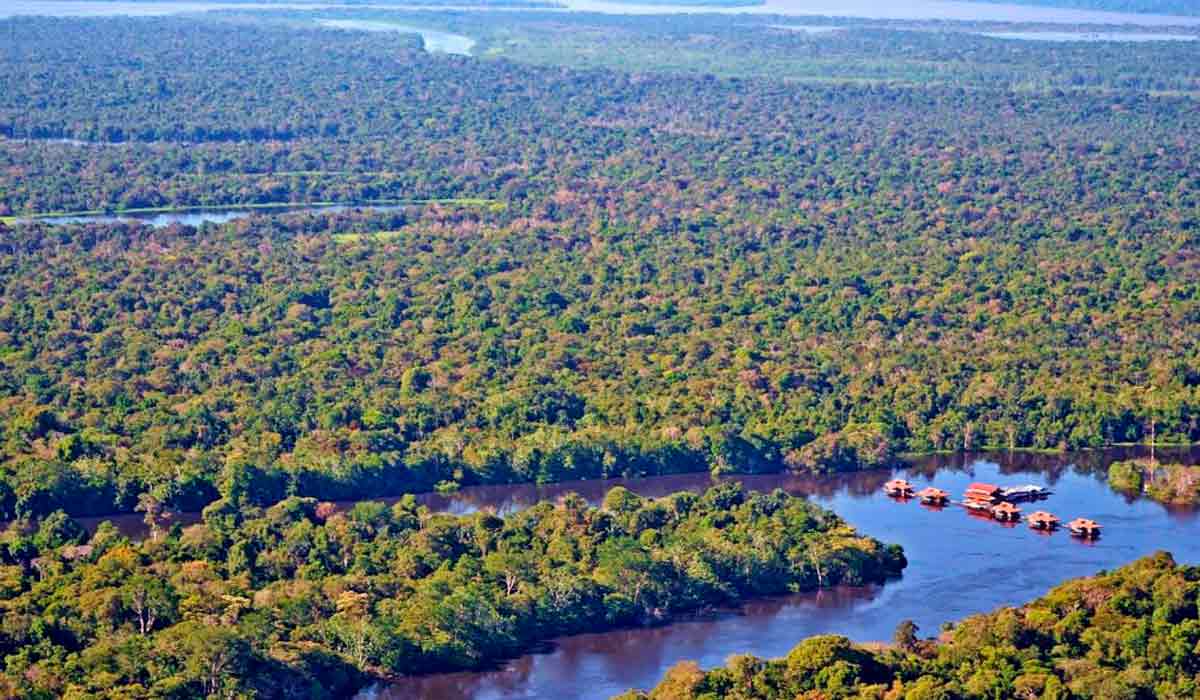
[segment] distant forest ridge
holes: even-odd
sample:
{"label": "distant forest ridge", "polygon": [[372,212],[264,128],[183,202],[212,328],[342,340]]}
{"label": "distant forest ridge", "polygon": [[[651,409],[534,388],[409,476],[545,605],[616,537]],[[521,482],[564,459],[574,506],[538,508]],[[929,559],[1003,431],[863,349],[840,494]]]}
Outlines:
{"label": "distant forest ridge", "polygon": [[1192,0],[972,0],[978,2],[1001,3],[1101,11],[1193,16],[1200,15],[1200,6]]}

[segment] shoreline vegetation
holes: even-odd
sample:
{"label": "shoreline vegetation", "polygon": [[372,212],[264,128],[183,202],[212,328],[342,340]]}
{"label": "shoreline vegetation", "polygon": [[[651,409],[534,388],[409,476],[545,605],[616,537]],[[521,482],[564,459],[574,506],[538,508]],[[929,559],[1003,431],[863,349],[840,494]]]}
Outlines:
{"label": "shoreline vegetation", "polygon": [[1111,465],[1108,477],[1109,484],[1116,490],[1133,495],[1140,495],[1168,505],[1193,505],[1200,504],[1200,466],[1196,466],[1173,463],[1163,463],[1155,459],[1148,458],[1117,462]]}
{"label": "shoreline vegetation", "polygon": [[1195,649],[1200,640],[1200,620],[1196,611],[1200,592],[1200,567],[1176,564],[1168,553],[1159,553],[1115,570],[1069,581],[1028,604],[970,617],[948,626],[936,639],[920,639],[915,624],[900,623],[892,645],[858,644],[833,634],[804,640],[782,659],[765,660],[747,654],[732,656],[725,666],[705,671],[693,662],[678,663],[651,692],[629,691],[613,700],[702,700],[710,698],[752,697],[758,700],[791,700],[795,698],[902,700],[1014,698],[1155,698],[1184,700],[1200,693],[1200,670]]}
{"label": "shoreline vegetation", "polygon": [[[841,473],[911,467],[913,462],[936,456],[972,455],[1001,459],[1006,455],[1037,455],[1100,454],[1123,448],[1150,448],[1147,443],[1122,443],[1107,446],[1072,450],[1045,448],[1005,448],[997,446],[983,446],[970,452],[946,450],[896,453],[890,462],[825,473]],[[147,503],[151,503],[155,513],[175,515],[186,513],[196,514],[215,501],[200,502],[194,510],[174,509],[170,503],[160,502],[148,494],[129,509],[104,512],[77,512],[67,504],[60,509],[67,516],[101,520],[107,517],[127,516],[145,512]],[[367,502],[379,499],[395,499],[410,494],[438,493],[444,495],[456,492],[465,486],[537,484],[541,485],[574,480],[566,478],[553,481],[527,482],[500,482],[489,484],[464,484],[451,480],[442,480],[418,491],[378,492],[336,500],[342,502]],[[709,474],[716,477],[790,472],[786,467],[776,472],[759,470],[743,472],[709,468],[692,471],[669,471],[653,474],[615,474],[597,478],[648,478],[658,476]],[[385,231],[368,234],[338,234],[334,239],[344,243],[356,243],[367,237],[382,241],[397,237],[401,232]],[[1143,495],[1142,491],[1129,487],[1125,481],[1114,482],[1108,468],[1110,486],[1116,490],[1135,495]],[[1159,450],[1200,448],[1200,443],[1183,443],[1169,444],[1161,442],[1155,443]],[[1169,465],[1182,469],[1200,471],[1200,466]],[[1143,460],[1118,460],[1112,465],[1135,463]],[[1196,501],[1170,501],[1179,505],[1200,503]],[[6,520],[0,518],[0,525],[20,518]]]}
{"label": "shoreline vegetation", "polygon": [[304,687],[307,698],[343,697],[370,682],[410,673],[487,668],[556,636],[665,623],[694,612],[766,596],[844,585],[882,583],[907,565],[901,548],[862,536],[833,513],[779,491],[762,495],[725,483],[698,495],[686,491],[650,501],[617,486],[594,508],[574,494],[502,518],[486,513],[463,516],[431,513],[409,497],[390,508],[368,501],[343,512],[313,499],[291,497],[265,509],[248,504],[244,490],[206,508],[202,524],[160,532],[136,545],[104,526],[87,541],[78,525],[60,513],[33,530],[11,525],[0,537],[0,614],[23,623],[0,629],[0,650],[7,660],[0,687],[11,696],[47,697],[144,688],[169,697],[252,694],[279,698]]}

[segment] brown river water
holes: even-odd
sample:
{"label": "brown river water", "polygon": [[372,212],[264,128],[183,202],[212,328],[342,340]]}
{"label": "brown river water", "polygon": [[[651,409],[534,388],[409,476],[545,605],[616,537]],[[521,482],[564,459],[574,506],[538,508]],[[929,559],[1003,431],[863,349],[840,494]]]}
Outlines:
{"label": "brown river water", "polygon": [[[542,698],[606,699],[628,688],[651,688],[670,665],[693,659],[705,667],[717,666],[734,652],[779,657],[806,636],[836,632],[859,641],[888,640],[899,621],[913,619],[924,635],[935,636],[944,622],[1036,598],[1064,580],[1114,568],[1158,550],[1171,551],[1180,562],[1200,564],[1200,510],[1169,507],[1112,491],[1105,480],[1108,463],[1139,454],[1131,448],[1076,454],[976,454],[921,457],[905,468],[816,477],[786,474],[734,476],[752,490],[783,489],[834,510],[866,534],[904,547],[910,563],[903,576],[882,586],[847,588],[754,601],[735,609],[717,611],[662,627],[587,634],[554,640],[538,651],[503,663],[489,671],[427,675],[366,689],[357,700],[508,700]],[[1005,525],[969,514],[957,506],[935,509],[887,498],[880,489],[894,474],[910,480],[917,488],[933,484],[958,497],[968,483],[979,480],[1012,486],[1033,483],[1051,487],[1053,496],[1024,510],[1047,509],[1065,520],[1092,517],[1104,526],[1104,536],[1094,542],[1079,541],[1062,531],[1047,535],[1031,531],[1025,524]],[[574,491],[597,503],[612,486],[623,485],[648,498],[687,489],[702,490],[713,483],[708,473],[649,478],[528,485],[469,487],[451,495],[423,494],[417,498],[433,510],[464,514],[486,508],[504,514]],[[1159,450],[1159,458],[1200,463],[1200,450]],[[132,536],[143,534],[138,515],[107,517]],[[184,514],[180,522],[195,522],[196,514]]]}

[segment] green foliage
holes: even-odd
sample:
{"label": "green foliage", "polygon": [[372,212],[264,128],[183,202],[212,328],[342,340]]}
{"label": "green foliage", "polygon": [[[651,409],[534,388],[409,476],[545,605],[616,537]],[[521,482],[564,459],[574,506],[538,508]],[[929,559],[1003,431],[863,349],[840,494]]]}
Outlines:
{"label": "green foliage", "polygon": [[[1158,554],[1112,572],[1068,582],[1020,609],[1006,609],[966,619],[938,643],[912,646],[908,628],[896,648],[875,650],[858,647],[842,637],[820,636],[803,641],[784,658],[773,662],[735,656],[727,667],[705,672],[691,664],[682,664],[669,671],[660,685],[648,694],[626,694],[628,700],[646,699],[697,700],[715,697],[752,697],[762,700],[869,698],[917,700],[1016,698],[1188,698],[1200,691],[1200,622],[1197,605],[1200,600],[1200,568],[1176,565],[1169,555]],[[755,688],[750,695],[730,693],[732,689]],[[1069,617],[1074,621],[1068,626],[1054,624]]]}
{"label": "green foliage", "polygon": [[1133,494],[1143,494],[1155,500],[1168,504],[1187,505],[1200,503],[1200,467],[1178,464],[1166,464],[1155,461],[1142,459],[1114,463],[1109,469],[1108,479],[1111,486],[1117,490]]}
{"label": "green foliage", "polygon": [[[898,452],[1003,447],[1076,448],[1143,440],[1152,425],[1163,441],[1200,441],[1196,332],[1200,298],[1191,252],[1200,203],[1195,175],[1200,141],[1192,98],[1146,95],[1120,75],[1179,75],[1198,66],[1177,47],[1008,48],[960,33],[856,31],[829,48],[887,63],[900,46],[927,65],[954,50],[1014,75],[1045,58],[1105,67],[1102,92],[1018,92],[1002,81],[834,85],[564,68],[428,55],[392,36],[176,19],[16,19],[17,44],[0,51],[0,132],[33,139],[0,141],[0,172],[13,172],[0,195],[2,210],[101,209],[137,195],[171,204],[394,197],[488,197],[504,206],[417,205],[400,211],[283,215],[197,229],[180,226],[154,231],[131,225],[17,226],[0,245],[0,426],[0,516],[132,511],[149,492],[148,514],[223,500],[211,527],[234,528],[243,505],[267,506],[288,495],[349,499],[483,483],[526,482],[703,471],[843,470],[889,465]],[[555,20],[608,30],[639,46],[711,36],[724,56],[748,42],[783,53],[824,41],[712,17],[626,18],[564,15]],[[495,22],[540,31],[544,17],[502,15]],[[50,137],[120,141],[119,147],[50,142]]]}
{"label": "green foliage", "polygon": [[725,484],[699,497],[685,493],[647,501],[615,488],[601,508],[590,508],[576,495],[503,518],[484,513],[460,517],[430,513],[407,497],[392,507],[364,501],[343,512],[309,498],[290,497],[265,509],[219,501],[205,510],[205,522],[135,545],[102,527],[87,548],[74,547],[73,522],[60,513],[47,518],[31,540],[19,524],[4,532],[0,556],[0,615],[13,622],[0,631],[6,670],[0,680],[13,695],[49,694],[127,697],[278,696],[315,683],[334,696],[345,696],[371,676],[481,667],[528,649],[547,638],[612,626],[655,624],[701,608],[735,603],[748,597],[848,583],[880,582],[906,565],[900,550],[858,535],[831,513],[782,492],[755,494]]}
{"label": "green foliage", "polygon": [[[441,28],[477,39],[476,55],[534,64],[645,73],[737,77],[820,84],[953,86],[974,91],[1167,91],[1197,94],[1200,76],[1194,64],[1198,51],[1194,28],[1164,26],[1153,31],[1180,37],[1171,41],[1086,41],[1036,42],[989,37],[992,32],[1076,31],[1085,36],[1101,29],[1097,26],[1036,23],[1009,24],[991,21],[889,21],[843,17],[805,17],[743,14],[731,22],[728,14],[644,15],[544,12],[498,15],[477,13],[399,13],[356,9],[351,11],[289,12],[282,16],[302,22],[328,16],[388,19]],[[1035,2],[1107,2],[1189,4],[1189,0],[1031,0]],[[1103,26],[1102,31],[1138,33],[1137,26]],[[276,19],[277,13],[255,13],[255,17]]]}
{"label": "green foliage", "polygon": [[1108,482],[1114,489],[1136,495],[1143,493],[1144,487],[1146,464],[1139,460],[1114,462],[1109,468],[1108,475]]}

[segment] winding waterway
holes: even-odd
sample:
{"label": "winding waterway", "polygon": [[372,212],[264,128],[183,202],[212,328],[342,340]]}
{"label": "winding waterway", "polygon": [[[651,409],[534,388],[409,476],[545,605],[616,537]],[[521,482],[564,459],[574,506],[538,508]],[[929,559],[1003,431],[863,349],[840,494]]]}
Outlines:
{"label": "winding waterway", "polygon": [[[935,635],[943,623],[998,607],[1026,602],[1064,580],[1113,568],[1160,549],[1172,551],[1180,562],[1200,563],[1200,514],[1191,509],[1170,509],[1148,500],[1128,498],[1111,490],[1103,480],[1107,463],[1125,452],[1070,457],[1029,455],[928,458],[898,473],[920,487],[932,483],[958,496],[974,480],[1016,485],[1032,482],[1051,486],[1054,496],[1024,510],[1047,509],[1066,519],[1082,516],[1097,519],[1106,528],[1103,538],[1091,544],[1062,533],[1040,534],[1021,524],[1007,526],[968,514],[956,505],[940,510],[892,500],[881,493],[881,486],[894,472],[882,471],[828,477],[754,476],[741,478],[752,489],[782,488],[830,507],[867,534],[903,545],[911,563],[902,578],[880,587],[844,589],[765,600],[666,627],[581,635],[554,641],[546,653],[524,655],[491,672],[430,675],[364,691],[359,700],[498,700],[569,697],[584,700],[602,700],[631,687],[650,688],[671,665],[691,658],[707,668],[723,663],[730,654],[747,652],[766,657],[782,656],[798,641],[813,634],[838,633],[860,641],[888,640],[899,621],[912,618],[926,635]],[[491,487],[424,499],[429,506],[460,513],[487,506],[508,512],[572,489],[595,501],[615,482],[545,487]],[[684,488],[701,489],[710,483],[707,476],[690,475],[619,482],[646,496],[660,495]],[[1187,453],[1176,457],[1193,462],[1198,455]]]}
{"label": "winding waterway", "polygon": [[443,53],[469,56],[476,41],[463,35],[390,22],[378,21],[327,19],[317,22],[322,26],[335,29],[380,32],[414,33],[421,36],[425,50],[434,53]]}
{"label": "winding waterway", "polygon": [[[541,653],[523,655],[486,672],[435,674],[363,690],[358,700],[508,700],[542,698],[606,699],[631,687],[650,688],[670,666],[689,658],[708,668],[723,663],[730,654],[747,652],[766,657],[782,656],[798,641],[813,634],[838,633],[859,641],[888,640],[899,621],[913,619],[925,635],[936,635],[942,623],[1035,598],[1062,581],[1117,567],[1160,549],[1169,550],[1180,562],[1200,563],[1200,510],[1169,507],[1112,491],[1105,481],[1108,463],[1138,454],[1132,448],[1074,454],[986,454],[923,457],[906,468],[817,477],[784,474],[735,477],[752,490],[782,489],[826,506],[869,535],[904,546],[910,564],[902,577],[883,586],[848,588],[762,600],[662,627],[587,634],[555,640]],[[1083,542],[1062,531],[1047,535],[1030,530],[1025,524],[1003,525],[952,506],[940,510],[883,496],[881,486],[896,474],[918,486],[935,485],[958,496],[972,480],[1012,485],[1035,483],[1052,487],[1054,495],[1024,510],[1046,509],[1066,520],[1085,516],[1099,521],[1106,530],[1097,542]],[[508,514],[572,491],[597,504],[611,487],[621,484],[646,497],[656,497],[686,489],[700,491],[713,483],[706,473],[640,479],[573,482],[561,484],[469,487],[452,494],[422,494],[417,499],[432,510],[462,514],[485,508]],[[89,528],[106,518],[131,535],[143,533],[139,516],[88,519]],[[1200,461],[1200,450],[1159,451],[1159,457],[1195,464]],[[197,514],[178,516],[182,523],[195,522]]]}

